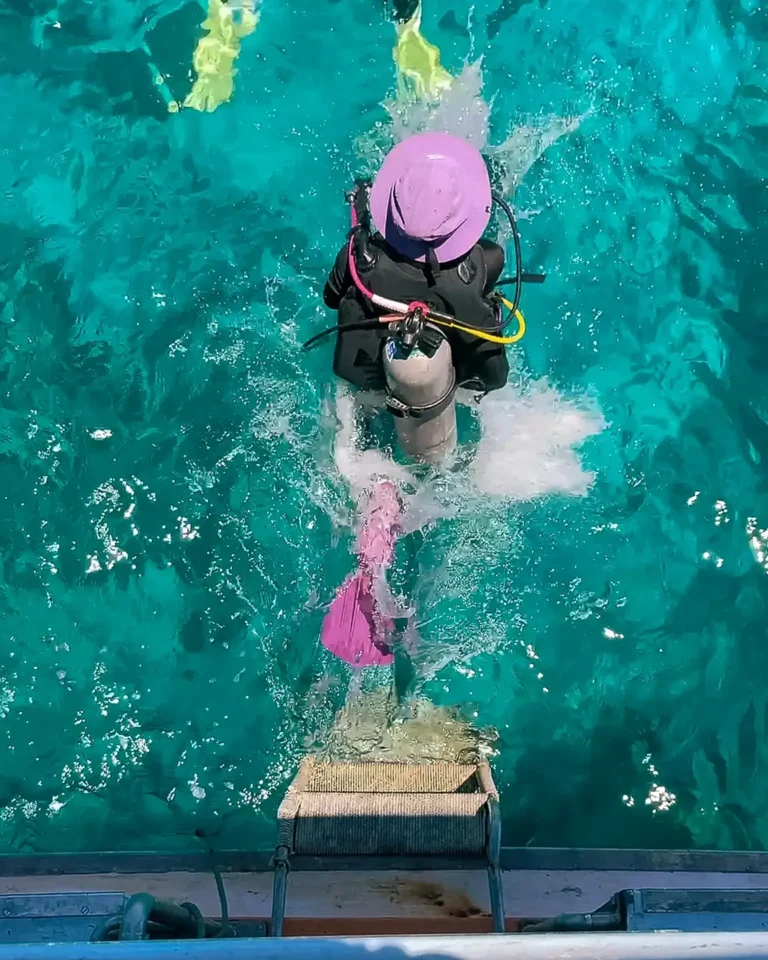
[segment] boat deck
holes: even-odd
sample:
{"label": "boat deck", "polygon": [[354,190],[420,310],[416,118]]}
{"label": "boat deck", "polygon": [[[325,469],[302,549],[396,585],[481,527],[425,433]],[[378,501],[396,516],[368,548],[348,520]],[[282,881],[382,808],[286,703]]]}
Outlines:
{"label": "boat deck", "polygon": [[[320,861],[297,863],[291,875],[285,931],[287,936],[479,933],[490,931],[487,879],[482,871],[407,869],[391,865],[379,870],[357,869],[326,873]],[[519,919],[551,917],[564,913],[588,913],[601,907],[616,892],[623,889],[768,890],[768,854],[702,852],[507,848],[502,857],[504,897],[509,931],[517,929]],[[0,892],[7,895],[116,891],[128,894],[147,892],[165,900],[195,902],[206,917],[221,914],[215,881],[204,856],[93,854],[88,856],[0,857]],[[220,855],[216,860],[222,867],[231,917],[264,922],[271,914],[272,882],[268,852]]]}

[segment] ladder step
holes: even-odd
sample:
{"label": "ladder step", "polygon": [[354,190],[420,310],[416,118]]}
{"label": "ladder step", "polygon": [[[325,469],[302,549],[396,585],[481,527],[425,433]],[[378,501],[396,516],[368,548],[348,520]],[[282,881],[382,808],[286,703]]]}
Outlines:
{"label": "ladder step", "polygon": [[360,855],[481,855],[486,847],[487,825],[485,812],[486,796],[477,794],[316,794],[303,794],[299,803],[293,840],[295,854],[323,856]]}
{"label": "ladder step", "polygon": [[325,763],[312,760],[303,762],[299,782],[300,791],[310,793],[395,793],[444,794],[484,792],[476,776],[478,766],[445,763],[425,764],[414,764],[387,762],[363,763]]}

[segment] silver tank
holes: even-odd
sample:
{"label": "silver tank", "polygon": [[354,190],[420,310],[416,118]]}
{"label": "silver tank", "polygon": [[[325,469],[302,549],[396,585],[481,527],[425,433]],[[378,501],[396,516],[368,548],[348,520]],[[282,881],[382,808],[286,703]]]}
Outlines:
{"label": "silver tank", "polygon": [[[416,347],[409,352],[405,351],[397,339],[391,338],[386,341],[383,353],[384,370],[391,396],[409,406],[423,407],[435,403],[445,396],[451,388],[454,376],[451,350],[447,340],[443,339],[433,356],[429,357]],[[456,423],[455,402],[453,397],[447,407],[436,416],[429,419],[420,419],[412,417],[394,417],[401,447],[409,456],[433,463],[438,462],[456,448]]]}

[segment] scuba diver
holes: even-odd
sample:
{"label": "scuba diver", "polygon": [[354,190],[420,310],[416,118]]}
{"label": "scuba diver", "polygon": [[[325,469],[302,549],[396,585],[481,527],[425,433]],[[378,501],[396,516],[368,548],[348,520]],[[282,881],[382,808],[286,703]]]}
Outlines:
{"label": "scuba diver", "polygon": [[[522,281],[544,279],[522,273],[519,234],[507,201],[493,196],[488,172],[480,152],[460,137],[434,132],[411,135],[388,154],[372,185],[360,180],[348,195],[353,218],[349,240],[340,251],[324,288],[325,305],[338,311],[338,324],[308,339],[305,350],[335,331],[334,373],[365,391],[386,391],[386,405],[395,418],[400,442],[406,453],[423,462],[440,463],[457,445],[455,394],[460,385],[485,393],[505,386],[510,370],[504,347],[521,339],[526,326],[518,307]],[[381,601],[385,575],[401,526],[402,501],[394,484],[385,475],[373,478],[360,503],[362,519],[358,541],[358,568],[341,586],[324,620],[320,641],[334,654],[357,668],[393,663],[392,631],[395,625]],[[515,276],[501,280],[505,254],[498,244],[482,239],[496,201],[508,216],[515,248]],[[506,283],[515,283],[515,295],[512,304],[493,289]],[[504,336],[504,330],[514,317],[519,325],[514,336]],[[502,304],[509,310],[502,319]]]}
{"label": "scuba diver", "polygon": [[[455,370],[455,383],[483,393],[504,387],[509,371],[503,338],[492,335],[500,330],[499,303],[490,298],[504,267],[504,252],[498,244],[482,239],[492,213],[492,196],[488,172],[481,153],[463,139],[439,132],[412,135],[389,152],[372,186],[360,181],[350,198],[353,206],[353,244],[342,247],[324,289],[324,302],[338,313],[338,329],[333,368],[336,375],[364,390],[384,390],[387,386],[381,352],[390,333],[386,325],[365,323],[381,315],[374,298],[420,304],[441,315],[461,322],[445,329]],[[492,340],[479,337],[474,328],[490,333]]]}

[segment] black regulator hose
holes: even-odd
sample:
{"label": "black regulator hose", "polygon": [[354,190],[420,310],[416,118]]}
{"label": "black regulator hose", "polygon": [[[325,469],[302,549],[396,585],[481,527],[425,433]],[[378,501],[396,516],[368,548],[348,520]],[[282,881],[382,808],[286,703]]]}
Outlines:
{"label": "black regulator hose", "polygon": [[500,324],[498,328],[499,332],[504,331],[515,317],[519,307],[522,285],[522,258],[520,238],[516,220],[510,206],[505,199],[494,194],[491,199],[500,206],[508,218],[512,232],[515,255],[515,274],[514,278],[515,288],[513,303],[506,317]]}
{"label": "black regulator hose", "polygon": [[385,325],[379,320],[375,319],[348,324],[338,324],[328,328],[320,332],[309,339],[302,345],[302,351],[306,352],[310,350],[322,340],[334,333],[340,331],[364,330],[378,328],[385,329]]}

